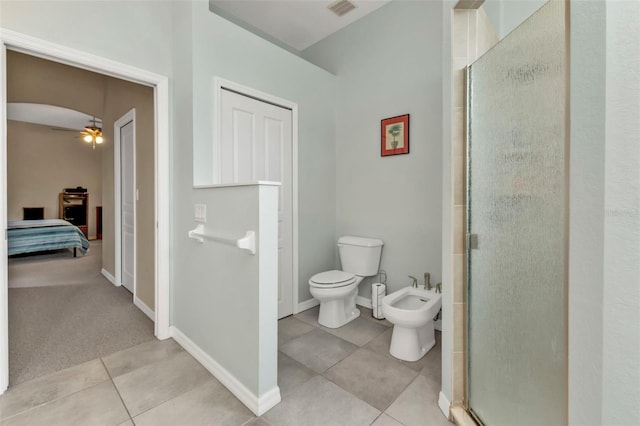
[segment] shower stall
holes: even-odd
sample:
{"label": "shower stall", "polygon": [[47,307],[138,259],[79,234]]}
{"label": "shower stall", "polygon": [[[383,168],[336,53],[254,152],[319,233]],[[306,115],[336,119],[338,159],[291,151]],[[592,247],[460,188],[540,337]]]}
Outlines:
{"label": "shower stall", "polygon": [[478,422],[493,425],[567,424],[567,373],[568,141],[568,45],[567,2],[551,0],[467,69],[467,328],[467,408]]}

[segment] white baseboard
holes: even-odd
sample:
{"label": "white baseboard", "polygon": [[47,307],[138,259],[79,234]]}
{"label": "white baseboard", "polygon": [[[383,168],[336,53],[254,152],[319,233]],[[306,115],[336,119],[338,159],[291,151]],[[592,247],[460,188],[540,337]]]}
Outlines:
{"label": "white baseboard", "polygon": [[257,416],[262,415],[281,401],[280,388],[276,386],[264,394],[260,398],[254,394],[234,376],[206,353],[178,329],[174,326],[170,326],[171,337],[201,364],[248,408]]}
{"label": "white baseboard", "polygon": [[441,411],[447,419],[448,420],[450,420],[450,402],[447,398],[443,393],[443,391],[439,392],[438,405]]}
{"label": "white baseboard", "polygon": [[320,304],[320,302],[316,299],[314,297],[303,302],[299,302],[296,309],[298,309],[293,313],[298,313],[312,308]]}
{"label": "white baseboard", "polygon": [[155,322],[155,312],[151,309],[140,299],[136,296],[134,296],[134,305],[139,308],[142,312],[154,322]]}
{"label": "white baseboard", "polygon": [[258,402],[259,406],[258,410],[253,410],[250,406],[249,408],[258,416],[262,415],[278,404],[279,404],[281,400],[281,396],[279,386],[276,386],[259,398]]}
{"label": "white baseboard", "polygon": [[[297,311],[293,313],[298,313],[307,310],[316,306],[320,304],[319,300],[312,298],[302,302],[298,303],[297,307]],[[372,308],[371,300],[362,296],[356,296],[356,304],[370,309]]]}
{"label": "white baseboard", "polygon": [[367,298],[363,296],[357,296],[356,299],[356,304],[360,306],[362,306],[366,308],[372,309],[372,304],[371,299]]}
{"label": "white baseboard", "polygon": [[103,268],[101,270],[101,274],[110,282],[115,286],[121,286],[121,283],[116,283],[116,281],[115,277]]}

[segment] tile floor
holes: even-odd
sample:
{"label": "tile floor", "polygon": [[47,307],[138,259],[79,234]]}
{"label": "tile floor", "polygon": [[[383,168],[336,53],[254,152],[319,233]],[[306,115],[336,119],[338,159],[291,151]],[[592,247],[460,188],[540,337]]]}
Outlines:
{"label": "tile floor", "polygon": [[105,425],[109,426],[132,425],[249,425],[253,426],[306,425],[372,425],[376,426],[449,425],[436,404],[440,387],[440,355],[439,332],[436,346],[422,359],[416,362],[404,362],[391,357],[388,352],[392,328],[388,322],[374,319],[369,309],[361,308],[362,316],[340,329],[328,329],[316,323],[318,307],[279,321],[279,349],[278,376],[282,402],[261,417],[256,417],[183,349],[172,340],[147,342],[123,351],[17,385],[0,397],[0,426],[27,425]]}

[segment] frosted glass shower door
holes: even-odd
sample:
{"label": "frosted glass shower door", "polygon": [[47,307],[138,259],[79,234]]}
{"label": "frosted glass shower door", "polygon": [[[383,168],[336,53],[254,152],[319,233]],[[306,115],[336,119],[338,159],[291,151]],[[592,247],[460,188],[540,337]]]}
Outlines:
{"label": "frosted glass shower door", "polygon": [[565,2],[552,0],[468,69],[468,187],[467,237],[468,243],[468,362],[467,384],[469,409],[478,420],[489,425],[558,425],[566,423],[566,248],[567,185],[565,165],[566,135],[567,58],[565,20]]}

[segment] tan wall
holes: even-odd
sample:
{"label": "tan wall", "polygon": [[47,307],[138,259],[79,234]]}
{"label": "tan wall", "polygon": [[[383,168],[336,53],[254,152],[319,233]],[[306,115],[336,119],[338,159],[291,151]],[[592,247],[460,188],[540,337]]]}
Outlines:
{"label": "tan wall", "polygon": [[45,207],[44,218],[59,218],[58,195],[64,188],[82,186],[88,189],[89,197],[88,210],[89,220],[89,235],[92,239],[96,234],[96,206],[102,205],[102,183],[100,171],[102,167],[102,153],[100,149],[93,150],[90,144],[86,144],[78,138],[78,134],[60,131],[52,131],[51,127],[16,121],[8,121],[7,132],[7,152],[9,160],[7,166],[7,200],[8,220],[21,220],[23,216],[22,207]]}
{"label": "tan wall", "polygon": [[[103,269],[115,275],[114,220],[114,189],[113,127],[115,121],[131,109],[136,108],[136,134],[137,146],[136,176],[140,197],[137,206],[137,295],[152,311],[155,305],[154,224],[154,99],[152,88],[15,52],[7,51],[7,102],[28,102],[49,104],[69,108],[102,118],[105,143],[97,148],[101,153],[101,161],[94,172],[101,185],[103,213]],[[8,158],[9,165],[20,160]],[[93,206],[99,205],[95,198],[90,201]],[[81,185],[76,183],[69,186]]]}
{"label": "tan wall", "polygon": [[[105,87],[105,108],[103,122],[109,124],[102,127],[106,138],[105,150],[103,154],[103,196],[113,201],[114,161],[114,123],[134,107],[136,112],[136,181],[139,197],[136,207],[136,241],[137,245],[136,282],[137,297],[153,310],[155,305],[155,260],[154,256],[155,238],[155,220],[154,131],[154,96],[152,88],[116,79],[109,78]],[[108,256],[103,255],[103,266],[110,271],[115,271],[114,244],[113,233],[115,212],[112,204],[110,210],[103,210],[103,231],[110,236],[103,241],[103,250]]]}
{"label": "tan wall", "polygon": [[7,102],[24,102],[49,104],[77,110],[93,116],[102,117],[104,108],[104,88],[106,76],[12,51],[7,51]]}

